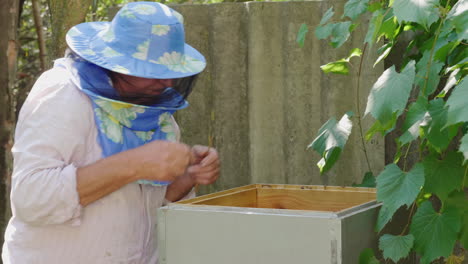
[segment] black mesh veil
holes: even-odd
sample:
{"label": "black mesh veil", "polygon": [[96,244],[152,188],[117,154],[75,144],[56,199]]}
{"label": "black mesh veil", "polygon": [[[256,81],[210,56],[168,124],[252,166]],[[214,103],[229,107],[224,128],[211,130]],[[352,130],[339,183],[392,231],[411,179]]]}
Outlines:
{"label": "black mesh veil", "polygon": [[195,84],[199,74],[197,74],[192,76],[181,78],[175,79],[174,87],[173,88],[181,94],[184,98],[185,99],[189,96],[193,89],[193,87]]}

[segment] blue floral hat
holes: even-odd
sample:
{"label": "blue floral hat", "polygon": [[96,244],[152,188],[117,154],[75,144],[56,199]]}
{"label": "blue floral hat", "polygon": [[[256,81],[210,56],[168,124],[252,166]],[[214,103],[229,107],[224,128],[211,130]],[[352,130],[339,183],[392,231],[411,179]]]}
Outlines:
{"label": "blue floral hat", "polygon": [[77,25],[70,29],[66,36],[66,42],[72,50],[86,60],[109,70],[120,73],[139,77],[159,79],[169,79],[186,77],[200,73],[206,67],[206,61],[202,54],[186,43],[182,15],[165,5],[154,2],[132,2],[122,7],[111,22],[90,22]]}

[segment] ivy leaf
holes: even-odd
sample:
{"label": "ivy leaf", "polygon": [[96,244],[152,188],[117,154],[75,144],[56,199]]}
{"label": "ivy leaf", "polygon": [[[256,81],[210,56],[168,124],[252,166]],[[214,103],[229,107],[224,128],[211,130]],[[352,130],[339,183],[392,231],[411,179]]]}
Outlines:
{"label": "ivy leaf", "polygon": [[360,253],[359,260],[359,264],[378,264],[380,263],[376,258],[372,249],[370,248],[366,248]]}
{"label": "ivy leaf", "polygon": [[454,26],[459,36],[458,40],[468,39],[468,27],[466,26],[468,23],[468,4],[464,1],[458,1],[448,14],[447,16],[447,20]]}
{"label": "ivy leaf", "polygon": [[448,111],[447,126],[453,124],[460,122],[468,122],[468,105],[466,102],[466,98],[468,98],[468,78],[464,78],[454,89],[451,95],[447,101]]}
{"label": "ivy leaf", "polygon": [[296,42],[298,43],[301,48],[304,46],[305,38],[308,31],[308,29],[307,25],[303,23],[300,28],[298,33],[297,36]]}
{"label": "ivy leaf", "polygon": [[320,154],[322,158],[317,164],[320,169],[320,172],[323,173],[329,170],[337,160],[340,154],[346,143],[351,132],[352,124],[350,119],[354,113],[348,112],[343,116],[338,123],[335,118],[328,120],[319,130],[319,134],[314,140],[307,148],[312,148]]}
{"label": "ivy leaf", "polygon": [[428,107],[428,103],[424,97],[419,97],[416,102],[412,103],[409,108],[406,117],[402,126],[402,131],[404,131],[403,135],[398,139],[402,145],[406,144],[412,141],[418,137],[421,124],[426,123],[429,115],[427,111]]}
{"label": "ivy leaf", "polygon": [[440,257],[446,257],[450,255],[457,239],[457,235],[461,227],[461,217],[457,209],[447,207],[444,211],[439,213],[434,210],[430,201],[426,201],[421,204],[413,218],[410,228],[410,232],[415,238],[415,250],[423,256],[422,263],[429,263],[433,260]]}
{"label": "ivy leaf", "polygon": [[365,114],[371,113],[372,116],[383,124],[385,124],[393,118],[393,114],[396,113],[398,117],[404,110],[412,88],[412,84],[415,76],[415,61],[410,61],[399,75],[395,70],[395,65],[388,69],[381,75],[373,86],[370,92],[366,109]]}
{"label": "ivy leaf", "polygon": [[363,187],[372,188],[376,187],[376,179],[372,172],[366,172],[362,181],[360,184],[354,184],[351,186],[356,187]]}
{"label": "ivy leaf", "polygon": [[[415,83],[420,87],[422,95],[427,96],[433,93],[436,89],[440,80],[440,76],[439,74],[443,67],[444,63],[438,61],[430,60],[430,51],[426,51],[423,56],[416,65],[416,76]],[[426,80],[427,77],[427,82]]]}
{"label": "ivy leaf", "polygon": [[410,234],[403,236],[397,236],[386,234],[379,239],[379,248],[383,251],[383,255],[385,259],[389,258],[396,263],[402,258],[406,257],[409,253],[410,250],[413,246],[414,240],[414,236]]}
{"label": "ivy leaf", "polygon": [[410,206],[414,201],[419,193],[421,188],[424,184],[425,179],[424,176],[424,167],[419,163],[414,166],[410,172],[404,172],[395,164],[391,163],[385,167],[384,171],[377,177],[377,200],[384,203],[390,211],[395,211],[403,205]]}
{"label": "ivy leaf", "polygon": [[438,152],[442,152],[443,150],[447,148],[452,138],[456,135],[458,126],[444,127],[447,121],[447,110],[444,102],[442,98],[438,98],[430,101],[428,111],[429,109],[429,115],[428,120],[431,120],[426,124],[421,124],[424,128],[426,136],[429,141]]}
{"label": "ivy leaf", "polygon": [[344,8],[344,13],[342,17],[343,18],[346,16],[352,19],[353,20],[355,20],[362,14],[367,11],[369,0],[348,0],[345,5]]}
{"label": "ivy leaf", "polygon": [[368,30],[365,39],[364,43],[368,43],[370,47],[376,40],[382,24],[384,17],[384,10],[378,10],[373,13],[371,20],[370,19]]}
{"label": "ivy leaf", "polygon": [[391,219],[397,210],[398,209],[390,208],[384,204],[385,205],[382,205],[379,211],[379,212],[376,225],[376,232],[380,232]]}
{"label": "ivy leaf", "polygon": [[404,21],[417,23],[423,26],[427,30],[435,22],[439,19],[439,11],[436,7],[440,4],[438,0],[395,0],[393,5],[394,13],[398,20],[400,24]]}
{"label": "ivy leaf", "polygon": [[461,140],[460,147],[459,146],[459,151],[463,153],[464,157],[464,160],[468,160],[468,134],[465,134]]}
{"label": "ivy leaf", "polygon": [[328,22],[328,21],[334,14],[333,7],[330,7],[325,13],[322,18],[319,24],[319,25],[323,25]]}
{"label": "ivy leaf", "polygon": [[435,193],[441,200],[445,200],[452,191],[461,189],[461,187],[464,174],[464,168],[462,165],[463,159],[461,155],[451,151],[444,159],[440,160],[434,155],[427,156],[423,161],[426,180],[425,182],[424,189],[429,192]]}

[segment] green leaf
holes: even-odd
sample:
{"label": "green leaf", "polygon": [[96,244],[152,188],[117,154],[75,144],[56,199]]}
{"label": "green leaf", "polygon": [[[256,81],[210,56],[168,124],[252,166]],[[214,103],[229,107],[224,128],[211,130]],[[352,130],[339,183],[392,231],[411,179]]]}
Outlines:
{"label": "green leaf", "polygon": [[393,40],[398,27],[398,25],[397,21],[394,16],[392,16],[383,21],[383,22],[378,33],[378,36],[386,36],[384,37],[390,40]]}
{"label": "green leaf", "polygon": [[428,263],[437,258],[449,256],[452,251],[457,239],[457,235],[461,227],[461,217],[457,209],[447,208],[442,212],[437,212],[434,210],[430,201],[426,201],[421,204],[413,218],[410,228],[410,232],[415,238],[415,250],[422,255],[422,263]]}
{"label": "green leaf", "polygon": [[462,217],[462,226],[461,231],[459,234],[459,239],[465,249],[468,248],[468,200],[464,191],[457,191],[459,192],[454,192],[450,194],[449,198],[444,201],[444,207],[449,208],[453,208],[457,210],[458,210],[458,212]]}
{"label": "green leaf", "polygon": [[355,20],[362,14],[367,11],[369,0],[348,0],[345,5],[344,8],[344,13],[342,17],[343,18],[347,16],[353,20]]}
{"label": "green leaf", "polygon": [[350,118],[353,114],[352,112],[347,112],[338,123],[335,118],[328,120],[319,130],[319,134],[314,140],[308,147],[313,149],[319,153],[323,157],[317,164],[320,169],[320,172],[323,173],[329,170],[337,160],[340,154],[346,143],[351,132],[352,124]]}
{"label": "green leaf", "polygon": [[459,122],[468,122],[468,105],[466,100],[468,97],[468,78],[464,78],[454,89],[446,104],[448,106],[448,110],[447,125],[455,124]]}
{"label": "green leaf", "polygon": [[384,10],[379,10],[375,12],[374,12],[371,19],[369,23],[368,31],[367,31],[364,43],[368,43],[370,47],[374,43],[375,43],[383,21],[384,17]]}
{"label": "green leaf", "polygon": [[461,140],[460,146],[459,149],[460,152],[463,153],[464,156],[464,160],[468,160],[468,134],[465,134]]}
{"label": "green leaf", "polygon": [[423,96],[427,96],[433,93],[436,89],[438,85],[440,80],[440,76],[439,74],[443,67],[444,63],[438,61],[430,60],[430,51],[426,51],[423,56],[416,65],[416,75],[415,82],[420,88]]}
{"label": "green leaf", "polygon": [[375,133],[379,132],[384,136],[389,133],[393,130],[396,123],[397,117],[396,113],[394,113],[392,119],[390,120],[385,124],[381,124],[379,120],[376,120],[374,124],[372,126],[366,133],[365,138],[366,140],[370,140],[374,135]]}
{"label": "green leaf", "polygon": [[308,29],[307,25],[303,23],[301,26],[297,35],[296,41],[299,45],[302,48],[304,45],[305,40]]}
{"label": "green leaf", "polygon": [[382,205],[379,211],[379,214],[377,220],[376,227],[376,231],[379,232],[384,228],[386,224],[390,221],[397,210],[398,209],[392,208],[387,207],[389,206],[383,205]]}
{"label": "green leaf", "polygon": [[377,10],[382,8],[382,4],[379,2],[373,2],[369,5],[368,6],[368,10],[369,12],[373,12],[377,11]]}
{"label": "green leaf", "polygon": [[414,166],[410,172],[404,172],[395,164],[391,163],[385,167],[385,168],[377,178],[377,200],[383,202],[391,211],[395,211],[403,205],[410,206],[415,200],[420,191],[421,188],[424,184],[424,167],[419,163]]}
{"label": "green leaf", "polygon": [[448,22],[452,24],[454,26],[459,37],[458,38],[460,41],[464,39],[468,39],[468,27],[465,25],[468,25],[468,6],[465,1],[458,1],[453,7],[447,16],[447,18]]}
{"label": "green leaf", "polygon": [[342,59],[341,60],[333,62],[331,62],[321,66],[320,67],[324,73],[333,73],[347,75],[349,72],[348,62],[346,60]]}
{"label": "green leaf", "polygon": [[408,255],[411,248],[413,247],[414,237],[413,235],[409,234],[405,236],[397,236],[386,234],[379,239],[379,248],[383,251],[383,255],[385,259],[389,258],[396,263],[397,262]]}
{"label": "green leaf", "polygon": [[328,21],[334,14],[333,7],[330,7],[325,13],[322,18],[319,24],[319,25],[323,25],[328,22]]}
{"label": "green leaf", "polygon": [[376,258],[372,249],[370,248],[366,248],[360,253],[359,260],[359,264],[379,264],[379,262]]}
{"label": "green leaf", "polygon": [[359,48],[355,48],[351,50],[350,54],[346,59],[346,61],[349,61],[351,58],[355,57],[359,57],[362,55],[362,51]]}
{"label": "green leaf", "polygon": [[406,144],[412,141],[418,137],[421,124],[427,122],[428,116],[428,105],[427,100],[423,97],[419,97],[416,102],[412,103],[409,108],[406,117],[402,126],[402,131],[404,131],[403,135],[398,139],[402,145]]}
{"label": "green leaf", "polygon": [[331,44],[334,48],[338,48],[339,47],[346,42],[350,35],[350,31],[351,23],[350,21],[346,21],[344,22],[336,23],[333,29],[332,33]]}
{"label": "green leaf", "polygon": [[[385,59],[388,55],[392,49],[394,45],[394,43],[393,42],[389,42],[380,48],[384,50],[375,62],[373,66],[374,67],[381,61]],[[380,52],[380,49],[379,50]]]}
{"label": "green leaf", "polygon": [[428,118],[429,122],[425,124],[421,124],[426,134],[426,136],[429,141],[438,152],[441,152],[447,148],[451,140],[456,134],[456,130],[454,126],[444,127],[447,121],[447,110],[444,102],[442,98],[438,98],[430,101],[428,110],[429,114]]}
{"label": "green leaf", "polygon": [[372,88],[369,95],[365,114],[371,113],[372,116],[383,124],[385,124],[393,118],[393,114],[396,113],[398,117],[404,110],[412,88],[412,84],[415,76],[415,62],[411,61],[400,74],[395,71],[395,65],[385,71],[378,79]]}
{"label": "green leaf", "polygon": [[441,200],[445,200],[452,191],[461,189],[462,182],[464,174],[464,167],[462,166],[463,158],[461,155],[455,152],[449,152],[447,156],[444,159],[440,160],[433,154],[433,155],[426,156],[423,162],[426,180],[424,187],[425,191],[431,192],[437,195]]}
{"label": "green leaf", "polygon": [[360,184],[354,184],[351,186],[356,187],[363,187],[372,188],[376,187],[376,179],[372,172],[366,172],[362,181]]}
{"label": "green leaf", "polygon": [[458,80],[457,80],[456,76],[460,71],[460,69],[458,68],[453,71],[452,71],[447,79],[446,83],[442,91],[436,96],[441,98],[445,97],[456,84]]}
{"label": "green leaf", "polygon": [[423,26],[427,30],[435,22],[439,19],[439,11],[437,7],[439,4],[439,0],[423,0],[425,1],[417,0],[419,1],[411,0],[395,0],[393,7],[395,16],[397,17],[399,23],[402,23],[404,21],[417,23]]}
{"label": "green leaf", "polygon": [[326,25],[321,25],[316,28],[315,33],[315,34],[318,39],[325,39],[329,37],[332,33],[335,24],[324,24]]}

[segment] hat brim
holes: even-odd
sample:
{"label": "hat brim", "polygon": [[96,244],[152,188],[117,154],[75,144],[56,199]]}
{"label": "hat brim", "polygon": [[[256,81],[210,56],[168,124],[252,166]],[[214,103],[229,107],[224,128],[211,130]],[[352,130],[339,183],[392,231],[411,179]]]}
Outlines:
{"label": "hat brim", "polygon": [[171,64],[165,63],[167,61],[172,62],[170,53],[164,54],[170,58],[168,60],[154,61],[147,61],[138,59],[131,56],[131,54],[120,53],[110,56],[105,54],[105,47],[108,47],[107,43],[97,36],[104,31],[110,26],[110,22],[88,22],[74,26],[67,32],[66,41],[70,49],[71,49],[84,59],[108,70],[128,75],[146,78],[159,79],[168,79],[181,78],[195,75],[203,71],[206,66],[206,61],[203,55],[190,45],[184,43],[184,56],[175,63]]}

